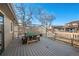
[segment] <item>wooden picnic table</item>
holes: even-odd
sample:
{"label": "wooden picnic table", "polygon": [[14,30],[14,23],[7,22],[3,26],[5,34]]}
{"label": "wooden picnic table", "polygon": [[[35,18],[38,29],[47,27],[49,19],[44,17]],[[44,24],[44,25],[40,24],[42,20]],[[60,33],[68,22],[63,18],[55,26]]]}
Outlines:
{"label": "wooden picnic table", "polygon": [[33,32],[29,32],[25,33],[25,35],[22,39],[22,43],[25,44],[23,43],[28,43],[40,41],[40,37],[39,33]]}

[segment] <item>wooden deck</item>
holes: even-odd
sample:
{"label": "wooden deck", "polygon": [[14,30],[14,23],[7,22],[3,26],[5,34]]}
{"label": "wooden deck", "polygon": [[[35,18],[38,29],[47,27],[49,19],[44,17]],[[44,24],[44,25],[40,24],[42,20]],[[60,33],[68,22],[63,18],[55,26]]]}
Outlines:
{"label": "wooden deck", "polygon": [[44,37],[41,37],[41,40],[35,43],[30,44],[26,45],[27,44],[23,45],[22,44],[20,39],[16,39],[12,41],[14,42],[11,42],[11,43],[5,50],[2,55],[3,56],[74,56],[79,55],[79,49],[71,46],[63,42],[58,41],[49,39]]}

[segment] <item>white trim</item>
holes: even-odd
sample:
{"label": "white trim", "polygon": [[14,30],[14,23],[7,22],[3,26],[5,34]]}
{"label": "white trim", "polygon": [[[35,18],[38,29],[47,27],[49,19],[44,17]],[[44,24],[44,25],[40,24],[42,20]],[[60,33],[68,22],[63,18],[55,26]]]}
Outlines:
{"label": "white trim", "polygon": [[5,16],[6,16],[4,12],[0,10],[1,13]]}

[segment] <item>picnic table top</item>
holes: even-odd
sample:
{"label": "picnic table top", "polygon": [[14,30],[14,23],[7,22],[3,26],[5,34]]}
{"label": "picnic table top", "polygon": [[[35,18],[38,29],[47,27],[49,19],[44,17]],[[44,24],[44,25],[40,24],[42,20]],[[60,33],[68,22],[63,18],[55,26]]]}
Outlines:
{"label": "picnic table top", "polygon": [[27,36],[31,36],[38,35],[40,33],[34,32],[28,31],[30,32],[26,32],[25,35]]}

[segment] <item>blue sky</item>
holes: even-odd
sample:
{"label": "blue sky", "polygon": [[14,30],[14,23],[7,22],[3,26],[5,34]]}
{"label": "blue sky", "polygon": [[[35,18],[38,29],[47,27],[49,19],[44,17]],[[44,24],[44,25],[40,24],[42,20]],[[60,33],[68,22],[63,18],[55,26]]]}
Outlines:
{"label": "blue sky", "polygon": [[[24,4],[26,6],[24,7],[30,6],[35,8],[40,7],[44,8],[47,12],[52,14],[57,18],[51,23],[54,25],[64,25],[64,24],[72,21],[79,20],[79,4],[77,3],[28,3]],[[34,20],[31,22],[35,23],[39,23],[38,20]]]}

